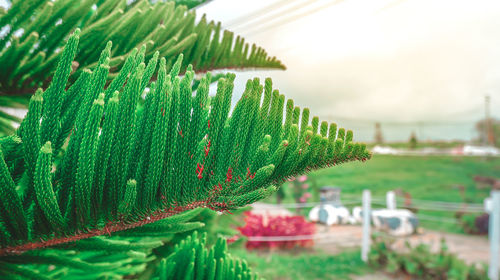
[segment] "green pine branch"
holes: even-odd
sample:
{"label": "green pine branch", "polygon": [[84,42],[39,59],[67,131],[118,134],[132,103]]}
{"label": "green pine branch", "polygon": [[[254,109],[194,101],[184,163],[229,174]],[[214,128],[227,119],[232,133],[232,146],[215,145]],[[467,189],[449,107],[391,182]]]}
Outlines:
{"label": "green pine branch", "polygon": [[174,251],[169,257],[161,260],[156,273],[152,279],[166,280],[169,279],[213,279],[217,280],[230,279],[243,279],[247,280],[254,279],[260,279],[259,275],[252,272],[246,261],[235,258],[228,254],[226,240],[220,237],[211,249],[206,249],[206,233],[199,239],[196,231],[192,234],[175,246]]}
{"label": "green pine branch", "polygon": [[[173,64],[180,53],[185,55],[179,72],[184,73],[190,63],[197,72],[204,72],[215,69],[254,68],[270,68],[285,69],[284,65],[274,57],[270,57],[262,48],[245,43],[244,39],[226,30],[222,30],[220,23],[208,22],[205,17],[197,22],[194,11],[188,9],[204,3],[204,0],[157,1],[153,4],[148,0],[140,0],[128,5],[126,0],[87,0],[83,1],[63,0],[32,0],[13,2],[10,8],[0,15],[0,27],[7,32],[0,40],[0,105],[17,108],[19,104],[11,99],[20,95],[26,100],[34,87],[46,87],[57,66],[64,42],[76,28],[82,29],[82,43],[76,53],[71,70],[93,68],[102,63],[99,51],[105,47],[108,41],[113,41],[112,53],[114,57],[109,63],[110,78],[117,76],[122,67],[126,67],[126,60],[136,48],[147,46],[144,56],[148,61],[157,52],[160,57],[165,57],[168,70]],[[14,130],[12,122],[18,122],[17,118],[0,111],[0,136],[11,134]],[[71,81],[86,73],[77,70],[72,76]]]}
{"label": "green pine branch", "polygon": [[[0,39],[0,91],[10,94],[43,85],[54,72],[65,39],[77,28],[82,29],[82,43],[74,59],[75,66],[92,67],[99,64],[99,51],[105,47],[107,41],[113,41],[112,53],[114,57],[109,64],[112,73],[117,73],[125,63],[125,59],[135,47],[147,45],[146,59],[150,59],[156,51],[161,57],[165,57],[168,70],[180,53],[184,53],[185,57],[180,72],[184,72],[188,64],[192,64],[196,71],[202,72],[214,69],[259,67],[285,69],[280,61],[273,57],[269,57],[263,49],[254,45],[250,46],[242,38],[222,29],[220,23],[208,22],[204,16],[198,23],[194,12],[183,5],[178,5],[173,1],[157,1],[153,4],[148,0],[140,0],[128,5],[126,0],[87,0],[83,1],[61,0],[54,1],[46,0],[32,0],[28,1],[15,1],[12,5],[0,18],[0,28],[7,29],[7,34]],[[205,1],[176,1],[192,7]]]}
{"label": "green pine branch", "polygon": [[[191,209],[202,207],[223,211],[234,209],[252,203],[269,195],[277,189],[273,186],[289,177],[315,169],[355,160],[364,160],[371,157],[364,144],[352,143],[352,132],[341,129],[323,122],[318,134],[319,119],[314,118],[311,126],[308,109],[303,109],[299,127],[300,108],[293,106],[293,101],[285,99],[277,90],[273,90],[271,80],[267,79],[264,86],[256,79],[248,81],[245,91],[233,111],[229,115],[233,86],[234,74],[228,74],[218,81],[216,96],[209,97],[210,72],[203,76],[195,93],[192,88],[194,72],[189,64],[184,76],[179,76],[183,63],[183,55],[179,56],[169,72],[166,58],[158,59],[158,52],[145,65],[146,49],[133,51],[118,74],[108,84],[111,42],[100,54],[99,63],[93,71],[83,70],[77,81],[66,90],[80,35],[78,30],[69,38],[67,46],[63,50],[52,82],[45,91],[39,90],[31,99],[28,113],[15,135],[0,139],[2,153],[0,157],[0,191],[2,195],[0,217],[0,256],[65,243],[143,226]],[[156,82],[149,82],[158,67]],[[139,101],[145,91],[144,105]]]}
{"label": "green pine branch", "polygon": [[161,261],[172,253],[173,243],[186,237],[186,231],[191,231],[199,229],[205,224],[192,219],[208,209],[197,208],[140,228],[140,232],[134,230],[120,232],[120,235],[107,236],[101,236],[64,244],[47,249],[26,252],[20,255],[9,255],[0,257],[0,279],[7,279],[55,279],[118,279],[129,278],[150,279],[145,275],[150,275],[156,272]]}

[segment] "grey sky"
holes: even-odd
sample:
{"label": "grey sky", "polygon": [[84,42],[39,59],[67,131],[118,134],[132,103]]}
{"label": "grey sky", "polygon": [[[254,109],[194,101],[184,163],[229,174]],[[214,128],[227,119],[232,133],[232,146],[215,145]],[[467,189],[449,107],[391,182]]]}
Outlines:
{"label": "grey sky", "polygon": [[[281,92],[294,99],[298,105],[310,107],[312,112],[329,121],[337,121],[341,124],[354,128],[358,140],[371,140],[373,136],[373,122],[380,121],[387,140],[406,140],[413,129],[422,139],[469,139],[475,136],[473,123],[484,116],[484,95],[489,94],[492,100],[491,111],[496,118],[500,117],[500,8],[499,1],[438,1],[424,0],[388,1],[382,0],[366,1],[346,0],[303,18],[275,27],[282,19],[315,8],[333,0],[308,1],[316,3],[291,13],[288,7],[299,6],[308,0],[291,0],[282,9],[275,12],[276,20],[270,21],[267,14],[257,18],[245,25],[228,27],[237,33],[244,35],[247,40],[258,44],[283,61],[289,69],[285,71],[259,71],[240,74],[236,88],[241,92],[246,79],[253,76],[272,77],[276,86]],[[198,10],[199,16],[205,12],[208,18],[230,23],[276,1],[215,0]],[[266,22],[262,27],[257,27],[260,21]],[[285,16],[279,11],[288,10]]]}

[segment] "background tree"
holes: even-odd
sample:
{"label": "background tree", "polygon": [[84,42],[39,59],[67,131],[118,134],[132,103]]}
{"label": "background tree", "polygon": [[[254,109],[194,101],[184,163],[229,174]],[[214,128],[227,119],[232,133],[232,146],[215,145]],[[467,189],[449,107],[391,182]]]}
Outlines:
{"label": "background tree", "polygon": [[497,146],[495,147],[500,147],[500,120],[492,119],[492,118],[488,120],[482,120],[476,123],[476,129],[478,133],[479,137],[478,141],[480,142],[478,143],[487,143],[490,145]]}
{"label": "background tree", "polygon": [[417,147],[418,141],[416,135],[416,134],[413,130],[412,132],[409,139],[409,148],[412,149],[416,149]]}
{"label": "background tree", "polygon": [[381,127],[381,124],[377,122],[376,124],[375,122],[375,131],[374,140],[376,144],[382,144],[384,143],[384,139]]}

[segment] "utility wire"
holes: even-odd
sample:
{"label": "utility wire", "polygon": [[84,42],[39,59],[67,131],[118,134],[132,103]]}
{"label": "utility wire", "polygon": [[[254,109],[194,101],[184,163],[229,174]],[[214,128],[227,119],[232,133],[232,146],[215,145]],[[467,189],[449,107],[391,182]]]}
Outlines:
{"label": "utility wire", "polygon": [[[416,200],[412,200],[412,204],[407,206],[403,205],[399,205],[399,207],[408,207],[421,210],[435,211],[446,212],[457,212],[457,211],[469,213],[484,213],[484,206],[481,204],[470,204],[460,203],[444,202],[434,201]],[[308,203],[298,203],[282,204],[278,205],[274,204],[262,204],[260,203],[253,205],[253,209],[269,210],[273,209],[300,208],[310,208],[322,205],[327,205],[332,202],[312,202]],[[361,204],[361,200],[353,199],[343,200],[342,199],[341,204],[345,206]],[[371,203],[373,205],[385,205],[385,199],[381,198],[372,198]]]}
{"label": "utility wire", "polygon": [[271,12],[278,10],[281,8],[294,2],[296,0],[282,0],[273,3],[269,5],[257,10],[239,18],[237,18],[233,20],[227,21],[227,23],[223,26],[233,28],[238,25],[245,24]]}
{"label": "utility wire", "polygon": [[476,123],[480,119],[457,121],[381,121],[365,119],[357,118],[342,117],[330,115],[322,115],[321,118],[324,119],[334,119],[338,122],[342,121],[347,122],[368,124],[372,125],[377,122],[385,125],[400,126],[415,125],[438,126],[454,126],[467,125]]}
{"label": "utility wire", "polygon": [[242,26],[244,27],[238,27],[238,29],[242,29],[250,27],[252,29],[254,29],[272,22],[291,14],[316,3],[320,0],[308,0],[304,2],[299,2],[283,10],[280,10],[279,13],[274,13],[267,16],[257,22],[252,24],[252,22],[247,22]]}
{"label": "utility wire", "polygon": [[292,241],[307,240],[320,239],[322,238],[335,236],[336,235],[328,234],[316,234],[312,235],[307,235],[285,236],[246,236],[249,242],[250,241],[262,241],[266,242],[279,241]]}
{"label": "utility wire", "polygon": [[[300,235],[278,236],[246,236],[242,234],[242,237],[245,237],[248,241],[253,242],[278,242],[291,241],[314,240],[324,240],[319,243],[325,243],[324,239],[334,238],[333,242],[338,242],[338,237],[346,234],[341,234],[334,232],[329,233],[321,233],[309,235]],[[438,218],[431,216],[419,215],[419,219],[423,220],[448,223],[453,224],[458,224],[456,220],[448,218]],[[394,238],[398,236],[388,235]],[[376,231],[379,233],[383,233],[384,232]],[[403,239],[406,237],[398,237]]]}
{"label": "utility wire", "polygon": [[420,220],[436,222],[443,222],[453,224],[459,224],[456,219],[449,218],[445,217],[436,217],[428,215],[418,214],[417,215],[418,219]]}
{"label": "utility wire", "polygon": [[292,15],[287,17],[283,17],[282,21],[277,18],[278,21],[264,26],[255,28],[244,34],[248,36],[262,32],[266,32],[287,24],[293,22],[311,15],[331,6],[338,4],[346,0],[337,0],[332,2],[328,1],[327,3],[318,6],[314,8],[301,13]]}
{"label": "utility wire", "polygon": [[[426,200],[414,199],[412,198],[411,200],[412,202],[425,204],[432,205],[440,205],[444,206],[461,207],[483,207],[483,204],[479,203],[462,203],[456,202],[436,201]],[[397,199],[400,201],[405,201],[402,199]]]}

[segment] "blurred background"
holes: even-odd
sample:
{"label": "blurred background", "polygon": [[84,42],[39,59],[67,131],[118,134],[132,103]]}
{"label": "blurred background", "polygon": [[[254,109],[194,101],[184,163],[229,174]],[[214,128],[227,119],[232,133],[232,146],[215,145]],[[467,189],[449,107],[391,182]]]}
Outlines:
{"label": "blurred background", "polygon": [[[199,218],[213,237],[220,235],[230,238],[231,254],[244,258],[265,279],[487,279],[488,265],[500,262],[490,253],[498,248],[500,233],[494,238],[488,234],[492,227],[492,213],[500,212],[500,68],[500,1],[418,0],[210,0],[196,8],[197,17],[222,22],[223,27],[262,47],[285,64],[286,70],[237,71],[233,101],[234,105],[243,92],[247,79],[273,77],[273,86],[301,107],[307,107],[322,121],[333,122],[354,132],[354,141],[366,142],[374,157],[365,162],[354,162],[322,170],[284,182],[278,192],[264,201],[231,213],[216,214],[207,209]],[[26,110],[0,108],[22,117]],[[499,193],[497,203],[491,198],[494,192]],[[7,7],[7,1],[0,0],[0,6]],[[213,83],[211,90],[214,94],[217,86]]]}
{"label": "blurred background", "polygon": [[[239,72],[235,82],[235,94],[242,94],[247,79],[272,77],[274,86],[301,107],[307,106],[319,118],[353,130],[355,140],[366,142],[374,154],[372,159],[364,163],[351,163],[316,172],[284,183],[278,193],[264,202],[252,206],[246,214],[234,213],[231,218],[239,223],[239,229],[233,238],[240,247],[244,244],[246,249],[234,249],[232,253],[242,255],[266,279],[459,279],[485,279],[490,260],[491,242],[487,235],[490,224],[489,210],[491,192],[500,188],[500,35],[500,1],[346,0],[259,0],[251,1],[213,0],[197,8],[197,15],[221,22],[224,27],[265,48],[268,54],[277,56],[288,68],[284,70]],[[363,235],[362,190],[371,191],[371,245],[367,263],[363,262],[360,249]]]}

